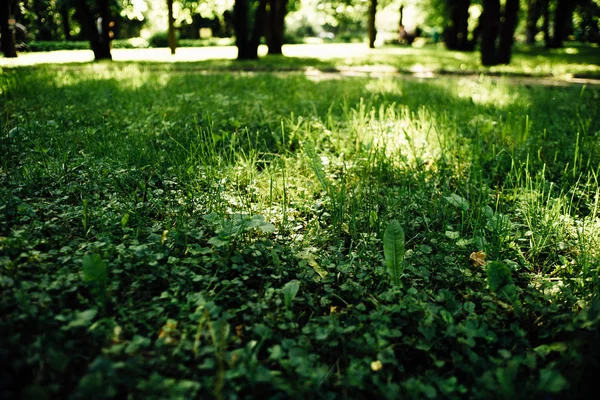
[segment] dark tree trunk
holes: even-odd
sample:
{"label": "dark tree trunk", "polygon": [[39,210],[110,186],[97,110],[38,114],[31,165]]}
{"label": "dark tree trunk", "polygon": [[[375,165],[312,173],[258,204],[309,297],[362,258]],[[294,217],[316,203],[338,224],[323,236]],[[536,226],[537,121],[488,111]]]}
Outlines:
{"label": "dark tree trunk", "polygon": [[573,11],[573,0],[558,0],[555,11],[554,24],[554,29],[553,36],[550,42],[550,48],[561,48],[566,37],[568,27],[570,23],[572,17]]}
{"label": "dark tree trunk", "polygon": [[168,16],[168,44],[172,55],[174,55],[176,51],[176,44],[174,24],[173,7],[173,0],[167,0]]}
{"label": "dark tree trunk", "polygon": [[99,12],[102,22],[101,20],[102,31],[100,35],[100,41],[98,51],[95,51],[95,59],[100,60],[105,59],[112,60],[111,49],[110,43],[112,39],[110,36],[110,31],[111,29],[110,24],[111,20],[110,9],[110,0],[98,0]]}
{"label": "dark tree trunk", "polygon": [[399,9],[399,26],[404,26],[403,23],[403,13],[404,7],[402,4]]}
{"label": "dark tree trunk", "polygon": [[481,17],[481,60],[483,65],[486,66],[496,65],[496,43],[499,35],[500,9],[500,0],[483,0],[483,11]]}
{"label": "dark tree trunk", "polygon": [[238,59],[247,59],[249,58],[246,53],[249,46],[248,42],[249,36],[249,5],[248,0],[236,0],[234,4],[233,21],[236,39],[236,46],[238,50]]}
{"label": "dark tree trunk", "polygon": [[450,0],[448,5],[450,14],[450,25],[446,28],[445,35],[445,39],[446,47],[451,50],[461,50],[459,51],[470,50],[472,47],[468,37],[469,32],[468,30],[469,8],[472,0]]}
{"label": "dark tree trunk", "polygon": [[500,40],[498,49],[497,62],[500,64],[509,64],[512,56],[512,48],[514,40],[514,35],[518,20],[519,5],[519,0],[506,0],[504,12],[500,29]]}
{"label": "dark tree trunk", "polygon": [[371,49],[375,48],[375,42],[377,33],[376,28],[376,18],[377,4],[377,0],[370,0],[369,8],[368,23],[369,47]]}
{"label": "dark tree trunk", "polygon": [[260,0],[259,4],[254,14],[253,24],[251,29],[249,20],[250,8],[248,0],[236,0],[234,6],[234,27],[236,35],[236,45],[238,49],[238,60],[247,60],[258,59],[258,49],[260,40],[264,33],[264,28],[266,20],[266,8],[268,0]]}
{"label": "dark tree trunk", "polygon": [[501,64],[506,64],[510,63],[513,42],[513,38],[517,23],[520,0],[506,0],[504,9],[502,12],[499,0],[483,0],[484,7],[481,20],[482,28],[481,55],[482,64],[485,66],[491,66]]}
{"label": "dark tree trunk", "polygon": [[261,38],[263,37],[265,29],[267,13],[266,14],[268,0],[260,0],[258,7],[255,12],[254,18],[254,22],[249,44],[250,48],[248,53],[251,59],[258,59],[258,48],[260,44]]}
{"label": "dark tree trunk", "polygon": [[83,34],[89,41],[96,61],[105,60],[112,60],[110,49],[110,37],[109,33],[110,29],[110,19],[109,0],[98,0],[98,10],[97,15],[89,6],[86,0],[76,0],[75,6],[80,19],[80,24]]}
{"label": "dark tree trunk", "polygon": [[66,7],[62,7],[59,11],[59,12],[61,16],[61,23],[65,40],[72,40],[71,31],[71,27],[69,13],[69,9]]}
{"label": "dark tree trunk", "polygon": [[269,0],[270,9],[268,15],[269,22],[268,25],[268,29],[266,37],[268,49],[268,54],[282,55],[282,47],[284,43],[285,23],[285,17],[287,13],[287,8],[288,0]]}
{"label": "dark tree trunk", "polygon": [[540,0],[542,3],[541,8],[542,6],[542,10],[543,22],[542,29],[544,37],[545,46],[549,48],[551,44],[550,29],[550,17],[549,0]]}
{"label": "dark tree trunk", "polygon": [[11,58],[17,57],[16,47],[15,40],[14,31],[10,29],[9,23],[9,19],[11,15],[11,3],[7,0],[3,0],[0,6],[0,33],[2,37],[2,50],[4,57]]}
{"label": "dark tree trunk", "polygon": [[539,9],[540,11],[538,0],[528,0],[527,8],[526,33],[526,43],[530,45],[535,44],[535,37],[538,32],[537,26],[537,22],[540,16]]}

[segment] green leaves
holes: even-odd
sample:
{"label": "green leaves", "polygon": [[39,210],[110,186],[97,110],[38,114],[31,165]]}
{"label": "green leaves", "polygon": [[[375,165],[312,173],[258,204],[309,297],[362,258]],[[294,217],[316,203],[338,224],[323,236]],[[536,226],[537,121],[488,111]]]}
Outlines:
{"label": "green leaves", "polygon": [[487,264],[487,279],[490,289],[494,292],[501,298],[509,302],[514,308],[516,313],[520,313],[520,306],[517,291],[512,279],[510,268],[504,263],[496,261],[493,261]]}
{"label": "green leaves", "polygon": [[304,151],[310,162],[310,165],[314,172],[317,178],[326,192],[329,192],[331,185],[325,173],[323,164],[316,152],[314,145],[311,141],[306,141],[304,144]]}
{"label": "green leaves", "polygon": [[83,264],[82,268],[84,280],[87,282],[91,289],[91,293],[102,306],[106,307],[108,300],[106,289],[106,285],[108,281],[108,277],[107,266],[98,254],[88,255],[90,254],[84,256],[82,260]]}
{"label": "green leaves", "polygon": [[282,290],[284,297],[284,302],[286,309],[290,309],[292,302],[296,296],[299,290],[300,282],[297,280],[293,280],[286,283],[281,290]]}
{"label": "green leaves", "polygon": [[388,225],[385,231],[383,240],[384,250],[384,255],[386,264],[386,268],[391,277],[394,284],[396,285],[400,285],[400,277],[403,271],[404,266],[405,244],[405,235],[400,223],[396,220],[392,220]]}
{"label": "green leaves", "polygon": [[450,196],[444,197],[448,203],[464,212],[469,210],[470,207],[468,201],[464,198],[456,194],[452,193]]}
{"label": "green leaves", "polygon": [[251,215],[240,213],[231,215],[231,219],[219,216],[215,213],[210,213],[203,218],[214,225],[217,236],[210,238],[208,242],[216,247],[221,247],[229,245],[236,240],[241,239],[250,232],[259,232],[263,234],[270,234],[276,231],[274,225],[266,221],[264,216],[260,215]]}
{"label": "green leaves", "polygon": [[83,262],[83,266],[82,268],[83,272],[84,280],[89,283],[93,283],[101,285],[105,285],[108,280],[107,268],[104,262],[98,254],[93,254],[89,255],[85,255],[82,260]]}

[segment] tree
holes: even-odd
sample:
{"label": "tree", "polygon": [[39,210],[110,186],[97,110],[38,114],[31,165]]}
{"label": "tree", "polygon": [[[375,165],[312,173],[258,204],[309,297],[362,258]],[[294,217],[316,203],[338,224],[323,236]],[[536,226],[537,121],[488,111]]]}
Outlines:
{"label": "tree", "polygon": [[261,0],[252,3],[248,0],[235,0],[234,9],[234,27],[236,38],[236,45],[238,49],[238,60],[247,60],[258,59],[258,49],[260,40],[264,33],[264,29],[267,11],[267,4],[269,0]]}
{"label": "tree", "polygon": [[542,29],[544,40],[546,47],[550,47],[551,38],[550,35],[550,0],[541,0],[542,15],[543,19]]}
{"label": "tree", "polygon": [[369,48],[373,49],[375,46],[376,34],[377,34],[375,21],[376,23],[377,0],[370,0],[369,7],[368,27],[369,43]]}
{"label": "tree", "polygon": [[269,0],[268,19],[268,27],[266,36],[266,40],[268,48],[268,54],[282,54],[282,47],[284,43],[285,23],[285,17],[287,13],[288,0]]}
{"label": "tree", "polygon": [[566,37],[568,27],[572,22],[572,17],[575,6],[575,0],[557,0],[555,11],[554,24],[554,32],[549,44],[549,48],[559,48],[563,46],[563,43]]}
{"label": "tree", "polygon": [[452,0],[447,2],[448,11],[450,19],[449,24],[446,28],[444,34],[444,38],[447,48],[451,50],[458,50],[462,51],[467,50],[472,50],[473,46],[469,39],[468,21],[469,19],[469,8],[471,4],[471,0]]}
{"label": "tree", "polygon": [[506,0],[503,10],[499,0],[483,0],[483,10],[480,21],[482,29],[481,38],[481,60],[483,65],[488,66],[510,63],[512,52],[513,38],[518,20],[519,0]]}
{"label": "tree", "polygon": [[103,60],[112,60],[110,48],[110,28],[111,17],[109,0],[74,0],[74,4],[76,9],[76,16],[78,17],[83,34],[89,40],[96,61]]}
{"label": "tree", "polygon": [[72,5],[70,0],[58,0],[56,5],[57,9],[61,17],[61,24],[65,40],[72,40],[71,34],[70,12]]}
{"label": "tree", "polygon": [[172,55],[174,55],[176,51],[176,44],[174,24],[173,7],[173,0],[167,0],[168,16],[168,42],[170,50]]}
{"label": "tree", "polygon": [[532,45],[535,41],[535,37],[538,32],[537,23],[541,15],[542,8],[541,7],[543,0],[527,0],[527,6],[526,29],[526,43]]}
{"label": "tree", "polygon": [[500,34],[497,57],[497,63],[502,64],[509,64],[512,56],[512,48],[514,41],[514,35],[518,21],[518,14],[520,5],[519,0],[506,0],[504,12],[501,22],[499,36]]}
{"label": "tree", "polygon": [[9,19],[13,18],[11,11],[14,6],[9,0],[3,0],[0,6],[0,33],[2,41],[1,43],[2,49],[4,56],[8,58],[12,58],[17,57],[16,47],[14,33],[13,29],[14,27],[14,20],[12,28],[9,24]]}

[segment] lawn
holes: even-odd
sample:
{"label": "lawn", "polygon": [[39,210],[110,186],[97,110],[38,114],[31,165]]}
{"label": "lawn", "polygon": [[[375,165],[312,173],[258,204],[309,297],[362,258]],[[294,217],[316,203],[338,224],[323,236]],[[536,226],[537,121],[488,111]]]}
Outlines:
{"label": "lawn", "polygon": [[[246,69],[263,70],[316,70],[328,72],[351,69],[391,73],[414,74],[426,72],[432,74],[477,74],[481,73],[497,75],[543,77],[569,81],[575,78],[585,78],[600,79],[600,48],[596,45],[569,43],[565,48],[549,50],[541,47],[516,46],[511,64],[488,68],[481,65],[479,52],[461,52],[445,50],[442,44],[419,47],[386,46],[370,50],[365,44],[316,44],[284,45],[283,56],[266,56],[267,46],[259,47],[260,61],[234,62],[238,50],[233,46],[222,46],[195,48],[178,48],[175,56],[166,48],[138,49],[112,49],[113,59],[121,63],[138,62],[154,67],[158,64],[163,68],[217,70],[217,71]],[[21,53],[17,59],[0,58],[0,66],[17,66],[41,64],[87,63],[93,60],[93,54],[90,50]]]}
{"label": "lawn", "polygon": [[[293,72],[235,71],[229,61],[184,64],[112,63],[5,68],[0,75],[0,105],[4,123],[0,139],[0,357],[3,361],[0,389],[6,398],[294,398],[589,398],[600,370],[600,183],[600,86],[515,84],[510,78],[455,76],[424,80],[394,75],[378,77],[313,76],[300,71],[301,60],[293,60]],[[329,68],[324,60],[311,60],[305,66]],[[549,61],[540,62],[538,71],[550,70]],[[365,64],[348,58],[343,65]]]}

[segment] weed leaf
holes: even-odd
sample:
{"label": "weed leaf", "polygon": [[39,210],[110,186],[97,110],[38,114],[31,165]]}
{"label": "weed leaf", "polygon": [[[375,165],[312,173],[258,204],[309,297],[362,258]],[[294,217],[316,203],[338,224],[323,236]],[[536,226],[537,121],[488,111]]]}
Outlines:
{"label": "weed leaf", "polygon": [[330,183],[327,178],[325,173],[323,164],[320,158],[317,156],[313,142],[307,141],[304,145],[304,151],[308,158],[311,166],[317,178],[325,191],[329,191]]}
{"label": "weed leaf", "polygon": [[84,280],[91,283],[96,283],[102,285],[106,284],[108,280],[107,268],[104,262],[98,254],[93,254],[91,255],[87,255],[83,257],[83,272]]}
{"label": "weed leaf", "polygon": [[405,252],[405,235],[400,223],[396,220],[392,220],[388,225],[385,231],[383,240],[384,250],[384,255],[386,264],[386,268],[391,277],[394,284],[399,285],[400,283],[400,278],[403,268],[403,263]]}
{"label": "weed leaf", "polygon": [[487,264],[487,277],[489,288],[499,296],[509,301],[516,309],[519,308],[518,296],[517,291],[512,279],[510,268],[505,263],[494,261]]}
{"label": "weed leaf", "polygon": [[452,205],[460,209],[464,212],[469,210],[469,205],[468,201],[464,198],[454,193],[444,198]]}
{"label": "weed leaf", "polygon": [[300,282],[297,280],[293,280],[288,282],[283,286],[282,290],[284,297],[284,303],[286,308],[289,309],[291,306],[291,302],[293,301],[297,294],[299,290]]}
{"label": "weed leaf", "polygon": [[513,283],[509,267],[505,264],[497,261],[493,261],[488,264],[487,272],[487,276],[488,284],[490,288],[493,292],[497,292],[503,287],[508,285],[512,285]]}
{"label": "weed leaf", "polygon": [[97,313],[97,309],[89,309],[84,311],[76,311],[74,319],[67,325],[66,329],[70,329],[80,327],[86,327],[90,325]]}

